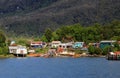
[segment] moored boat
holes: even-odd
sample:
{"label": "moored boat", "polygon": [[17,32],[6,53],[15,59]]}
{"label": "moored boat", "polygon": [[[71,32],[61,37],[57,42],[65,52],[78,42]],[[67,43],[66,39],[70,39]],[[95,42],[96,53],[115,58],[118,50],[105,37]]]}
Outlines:
{"label": "moored boat", "polygon": [[109,60],[120,60],[120,51],[115,51],[117,52],[111,52],[105,57]]}

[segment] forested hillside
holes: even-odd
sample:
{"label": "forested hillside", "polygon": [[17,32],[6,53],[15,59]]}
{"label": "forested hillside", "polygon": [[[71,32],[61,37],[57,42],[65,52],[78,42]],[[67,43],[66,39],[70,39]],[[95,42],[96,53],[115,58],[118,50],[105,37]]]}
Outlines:
{"label": "forested hillside", "polygon": [[42,34],[46,28],[50,28],[53,29],[53,30],[62,26],[71,25],[78,23],[79,23],[83,26],[90,26],[96,23],[104,24],[109,23],[114,20],[120,20],[120,0],[0,0],[0,23],[2,28],[6,30],[5,31],[11,35],[15,35],[17,34],[25,36],[32,36],[37,35],[37,36]]}
{"label": "forested hillside", "polygon": [[100,42],[102,40],[115,40],[120,41],[120,21],[114,21],[110,23],[105,25],[104,26],[97,23],[93,25],[88,27],[84,27],[79,24],[72,25],[66,26],[61,27],[56,30],[57,31],[52,31],[50,28],[46,29],[45,33],[42,37],[42,40],[47,42],[47,41],[49,42],[55,40],[59,40],[63,42],[79,41],[83,41],[87,43],[94,42]]}

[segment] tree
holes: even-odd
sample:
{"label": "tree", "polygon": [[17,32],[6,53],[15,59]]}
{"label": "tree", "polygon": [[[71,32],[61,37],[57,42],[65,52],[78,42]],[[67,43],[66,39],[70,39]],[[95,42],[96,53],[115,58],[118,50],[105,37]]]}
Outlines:
{"label": "tree", "polygon": [[6,46],[6,37],[2,31],[0,31],[0,47],[2,47]]}
{"label": "tree", "polygon": [[9,52],[9,50],[7,46],[6,46],[2,48],[2,53],[0,54],[4,55],[7,55]]}
{"label": "tree", "polygon": [[52,35],[52,40],[59,40],[59,38],[58,34],[55,33],[57,32],[53,32]]}
{"label": "tree", "polygon": [[26,46],[28,42],[27,39],[18,39],[16,43],[20,45]]}
{"label": "tree", "polygon": [[111,46],[107,46],[103,48],[103,50],[102,54],[105,55],[108,53],[113,51],[113,47]]}
{"label": "tree", "polygon": [[2,53],[2,48],[0,46],[0,56]]}
{"label": "tree", "polygon": [[48,42],[48,41],[45,35],[44,34],[41,38],[42,41],[47,42]]}
{"label": "tree", "polygon": [[8,47],[6,45],[6,38],[5,34],[1,31],[0,32],[0,55],[7,55],[8,53]]}
{"label": "tree", "polygon": [[52,37],[52,30],[49,28],[45,30],[45,34],[44,34],[48,42],[50,42]]}
{"label": "tree", "polygon": [[120,51],[120,46],[117,42],[115,43],[114,44],[114,51]]}

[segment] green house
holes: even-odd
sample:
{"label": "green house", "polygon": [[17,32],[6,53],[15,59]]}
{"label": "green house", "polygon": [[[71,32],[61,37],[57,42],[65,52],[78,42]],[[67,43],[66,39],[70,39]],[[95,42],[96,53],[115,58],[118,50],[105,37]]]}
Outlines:
{"label": "green house", "polygon": [[102,49],[106,47],[107,46],[114,46],[113,43],[117,41],[113,40],[103,40],[105,41],[101,41],[99,45],[100,48]]}

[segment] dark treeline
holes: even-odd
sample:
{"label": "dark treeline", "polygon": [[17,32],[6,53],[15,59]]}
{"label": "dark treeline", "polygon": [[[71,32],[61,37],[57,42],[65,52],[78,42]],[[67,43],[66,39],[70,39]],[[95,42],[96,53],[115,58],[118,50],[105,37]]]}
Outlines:
{"label": "dark treeline", "polygon": [[112,39],[116,40],[120,40],[120,21],[114,21],[108,24],[102,25],[101,25],[97,23],[92,26],[86,27],[84,27],[79,24],[72,25],[68,26],[63,26],[59,28],[55,31],[54,32],[50,29],[48,29],[50,28],[46,29],[45,33],[42,37],[42,40],[50,42],[50,41],[55,40],[59,40],[64,42],[73,41],[83,41],[87,43],[92,42],[98,42],[102,40],[108,40]]}
{"label": "dark treeline", "polygon": [[8,49],[7,40],[6,36],[3,31],[0,30],[0,55],[7,55],[8,53]]}

